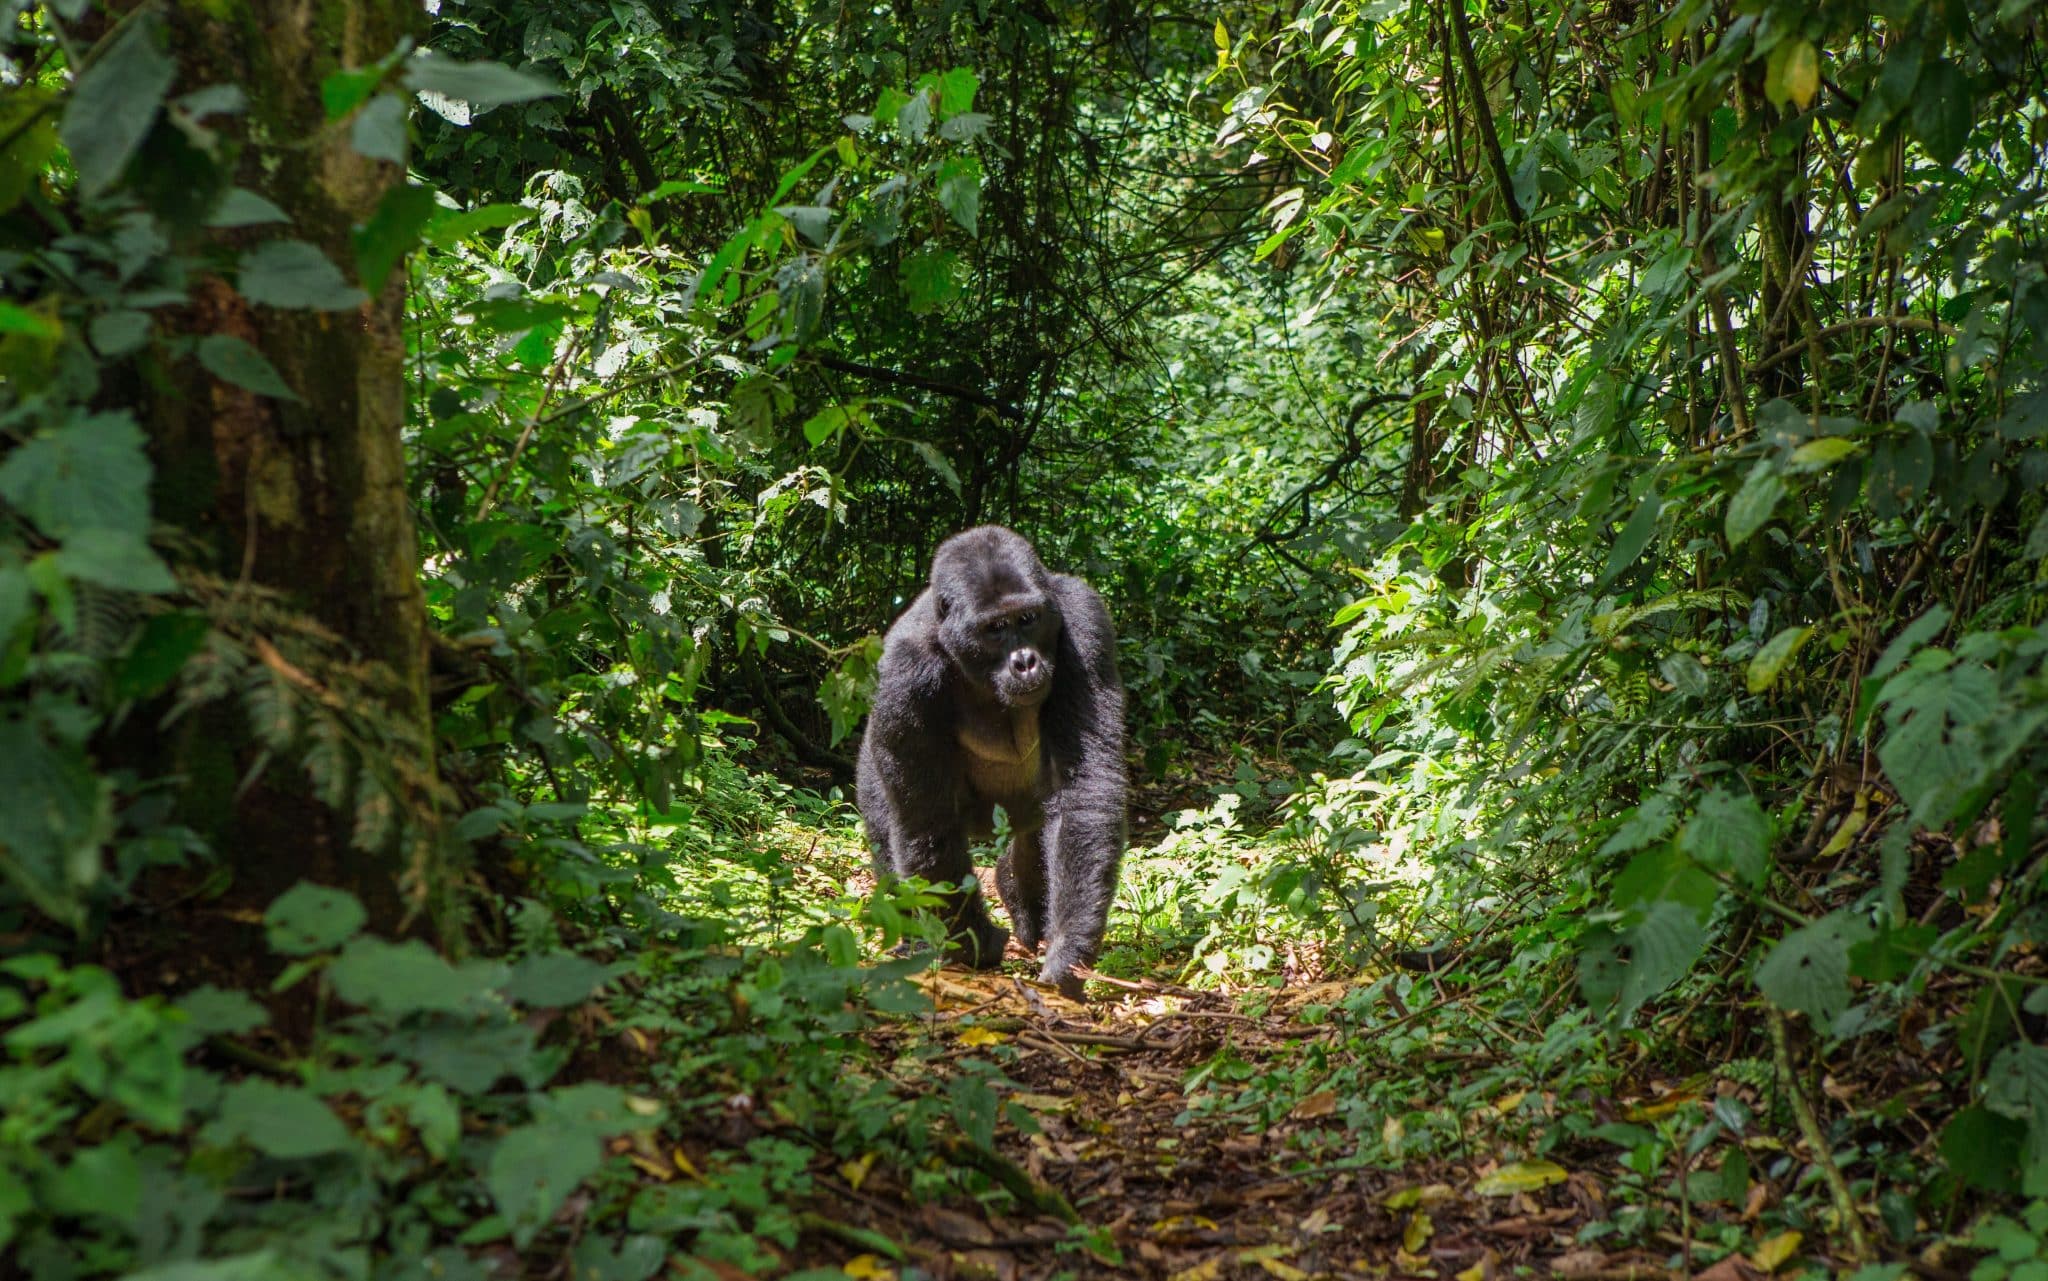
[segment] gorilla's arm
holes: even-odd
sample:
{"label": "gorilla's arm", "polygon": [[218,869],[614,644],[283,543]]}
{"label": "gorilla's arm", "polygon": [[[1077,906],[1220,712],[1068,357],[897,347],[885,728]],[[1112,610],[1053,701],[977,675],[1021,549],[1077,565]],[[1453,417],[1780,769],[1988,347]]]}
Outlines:
{"label": "gorilla's arm", "polygon": [[1048,703],[1045,728],[1059,783],[1047,799],[1048,949],[1042,977],[1076,996],[1082,984],[1070,974],[1072,965],[1091,963],[1099,953],[1125,841],[1124,695],[1116,666],[1114,632],[1107,610],[1097,593],[1080,579],[1066,575],[1051,576],[1064,624],[1055,665],[1055,687]]}
{"label": "gorilla's arm", "polygon": [[[970,797],[958,763],[958,745],[953,698],[947,687],[947,660],[929,640],[932,611],[928,595],[914,604],[888,637],[863,748],[860,805],[876,849],[877,875],[920,876],[933,883],[973,880],[964,819]],[[998,964],[1008,935],[990,919],[977,888],[949,895],[944,911],[949,937],[970,962],[986,967]]]}

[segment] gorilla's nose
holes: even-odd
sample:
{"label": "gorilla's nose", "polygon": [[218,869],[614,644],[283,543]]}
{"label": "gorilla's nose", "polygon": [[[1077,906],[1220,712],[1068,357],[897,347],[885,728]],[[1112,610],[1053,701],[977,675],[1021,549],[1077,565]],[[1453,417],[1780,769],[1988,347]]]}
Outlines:
{"label": "gorilla's nose", "polygon": [[1011,656],[1011,666],[1014,673],[1019,676],[1030,676],[1036,672],[1040,664],[1039,658],[1035,651],[1026,649],[1014,652]]}

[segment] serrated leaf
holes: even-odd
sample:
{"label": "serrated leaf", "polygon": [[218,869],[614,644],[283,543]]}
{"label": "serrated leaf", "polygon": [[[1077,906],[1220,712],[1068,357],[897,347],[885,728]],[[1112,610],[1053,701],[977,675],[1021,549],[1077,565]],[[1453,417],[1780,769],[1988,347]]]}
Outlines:
{"label": "serrated leaf", "polygon": [[1725,520],[1726,534],[1731,548],[1739,546],[1769,520],[1786,487],[1768,460],[1754,466],[1730,502]]}
{"label": "serrated leaf", "polygon": [[355,1144],[352,1135],[322,1100],[303,1088],[286,1087],[261,1078],[251,1078],[229,1085],[223,1095],[218,1118],[207,1130],[210,1141],[243,1141],[256,1150],[278,1159],[304,1159],[347,1150]]}
{"label": "serrated leaf", "polygon": [[614,972],[614,968],[570,952],[553,952],[523,958],[514,968],[505,989],[508,998],[521,1004],[541,1008],[558,1008],[578,1003],[590,997]]}
{"label": "serrated leaf", "polygon": [[284,381],[282,377],[261,352],[241,338],[226,334],[213,334],[203,338],[197,343],[196,354],[202,367],[221,380],[258,394],[278,399],[302,403],[300,398]]}
{"label": "serrated leaf", "polygon": [[1756,968],[1755,981],[1765,996],[1782,1009],[1804,1013],[1824,1028],[1849,1006],[1849,949],[1869,934],[1868,924],[1838,911],[1786,934]]}
{"label": "serrated leaf", "polygon": [[517,203],[495,203],[468,210],[440,209],[427,223],[422,233],[422,241],[439,249],[451,247],[484,231],[504,228],[538,217],[538,211]]}
{"label": "serrated leaf", "polygon": [[968,67],[956,67],[945,72],[938,80],[939,100],[939,111],[942,119],[972,110],[979,83],[976,73]]}
{"label": "serrated leaf", "polygon": [[119,532],[139,544],[149,525],[148,489],[151,473],[142,431],[127,410],[112,410],[76,419],[40,433],[0,461],[0,496],[50,537],[65,540],[86,529]]}
{"label": "serrated leaf", "polygon": [[369,299],[361,290],[349,284],[337,267],[315,245],[295,240],[270,241],[244,254],[238,264],[237,289],[251,302],[284,309],[345,310],[356,308]]}
{"label": "serrated leaf", "polygon": [[202,1035],[237,1035],[261,1026],[267,1022],[267,1014],[261,1005],[245,992],[234,989],[223,989],[208,983],[178,998],[177,1008],[184,1012],[191,1030]]}
{"label": "serrated leaf", "polygon": [[458,1012],[505,982],[504,966],[476,960],[455,966],[416,939],[395,944],[371,937],[359,937],[350,943],[327,971],[337,996],[386,1016],[422,1011]]}
{"label": "serrated leaf", "polygon": [[102,193],[114,184],[147,137],[177,72],[174,60],[160,47],[164,25],[161,15],[145,10],[118,28],[110,43],[78,74],[59,131],[78,176],[80,192],[91,197]]}
{"label": "serrated leaf", "polygon": [[148,594],[171,592],[177,585],[165,564],[141,536],[125,531],[102,528],[78,529],[67,536],[55,556],[55,566],[64,576],[116,590]]}
{"label": "serrated leaf", "polygon": [[1729,875],[1751,887],[1761,886],[1769,875],[1771,830],[1769,820],[1753,797],[1746,793],[1718,789],[1706,795],[1679,835],[1679,850],[1703,867]]}
{"label": "serrated leaf", "polygon": [[87,330],[93,346],[103,357],[118,357],[139,349],[147,342],[152,322],[148,313],[127,309],[119,309],[96,316]]}
{"label": "serrated leaf", "polygon": [[276,899],[265,913],[266,939],[273,951],[292,956],[302,956],[335,948],[360,932],[368,917],[357,897],[345,890],[301,881]]}
{"label": "serrated leaf", "polygon": [[485,1184],[499,1210],[513,1226],[515,1242],[523,1243],[550,1219],[570,1194],[603,1163],[600,1139],[585,1129],[542,1123],[514,1129],[493,1150],[486,1173]]}
{"label": "serrated leaf", "polygon": [[1622,931],[1621,940],[1628,948],[1628,962],[1622,971],[1616,1017],[1627,1021],[1641,1006],[1687,975],[1705,950],[1708,935],[1699,915],[1693,908],[1677,901],[1654,902],[1641,912],[1639,919]]}
{"label": "serrated leaf", "polygon": [[1761,647],[1749,663],[1746,674],[1746,687],[1751,694],[1761,693],[1772,687],[1784,667],[1813,634],[1812,627],[1801,626],[1782,629]]}

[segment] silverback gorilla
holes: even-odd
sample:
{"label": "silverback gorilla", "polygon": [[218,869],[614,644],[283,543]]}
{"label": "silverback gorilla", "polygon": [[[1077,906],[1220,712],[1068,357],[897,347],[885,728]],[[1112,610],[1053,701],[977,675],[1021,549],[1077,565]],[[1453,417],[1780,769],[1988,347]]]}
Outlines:
{"label": "silverback gorilla", "polygon": [[934,555],[929,586],[888,630],[878,683],[859,758],[858,801],[874,851],[877,879],[911,875],[969,886],[945,901],[949,953],[982,969],[999,965],[1008,934],[991,920],[973,880],[967,841],[993,833],[993,806],[1003,807],[1014,835],[998,866],[998,885],[1018,939],[1028,949],[1048,945],[1041,977],[1078,998],[1083,984],[1070,970],[1097,958],[1124,846],[1126,793],[1122,694],[1111,621],[1099,595],[1080,578],[1048,572],[1027,540],[1007,528],[982,525],[945,540]]}

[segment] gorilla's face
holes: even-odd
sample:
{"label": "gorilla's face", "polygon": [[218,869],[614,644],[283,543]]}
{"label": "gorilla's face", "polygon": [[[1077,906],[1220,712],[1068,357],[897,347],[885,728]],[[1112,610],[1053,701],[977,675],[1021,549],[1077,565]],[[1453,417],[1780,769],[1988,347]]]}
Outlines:
{"label": "gorilla's face", "polygon": [[957,671],[977,690],[1009,708],[1028,709],[1042,704],[1053,688],[1053,662],[1061,621],[1048,592],[1045,571],[1022,538],[976,538],[973,532],[948,541],[935,560],[932,581],[940,621],[939,641]]}

